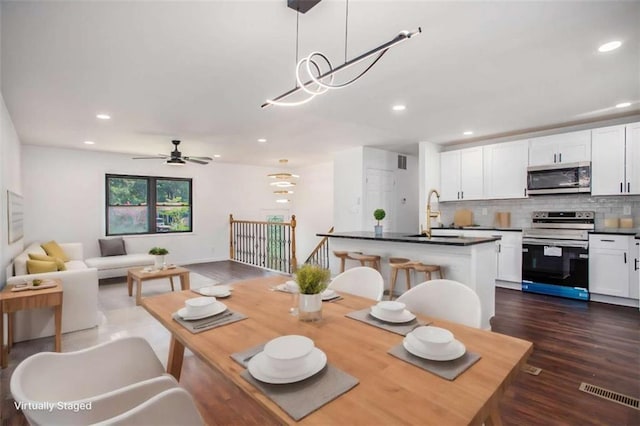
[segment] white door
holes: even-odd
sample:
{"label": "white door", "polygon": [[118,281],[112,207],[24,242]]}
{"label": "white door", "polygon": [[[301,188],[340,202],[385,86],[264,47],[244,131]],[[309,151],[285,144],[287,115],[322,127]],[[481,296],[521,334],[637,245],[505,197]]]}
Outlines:
{"label": "white door", "polygon": [[366,184],[364,217],[365,231],[374,231],[374,227],[377,223],[372,213],[377,209],[384,209],[387,215],[380,223],[383,227],[384,232],[393,232],[395,229],[394,204],[395,184],[394,171],[369,168],[366,170],[365,185]]}
{"label": "white door", "polygon": [[591,161],[591,130],[586,130],[584,131],[573,132],[557,135],[556,135],[558,142],[558,152],[557,163],[569,163],[585,161]]}
{"label": "white door", "polygon": [[[625,250],[597,249],[590,248],[589,255],[589,291],[594,293],[622,297],[629,297],[630,270],[628,266],[628,254]],[[625,263],[625,253],[627,256],[627,263]]]}
{"label": "white door", "polygon": [[619,195],[626,192],[625,181],[625,126],[612,126],[593,130],[592,138],[592,179],[591,183],[592,187],[591,195]]}
{"label": "white door", "polygon": [[482,199],[484,194],[483,187],[483,151],[482,147],[466,149],[460,151],[460,199],[471,200]]}
{"label": "white door", "polygon": [[485,198],[522,198],[526,197],[526,170],[528,162],[528,140],[490,145],[484,147],[483,157],[485,182]]}
{"label": "white door", "polygon": [[640,194],[640,123],[634,123],[626,126],[626,169],[627,187],[626,189],[628,194]]}
{"label": "white door", "polygon": [[448,151],[440,154],[440,201],[450,201],[459,199],[460,191],[460,151]]}
{"label": "white door", "polygon": [[557,140],[550,137],[540,137],[529,140],[529,166],[547,165],[557,163]]}

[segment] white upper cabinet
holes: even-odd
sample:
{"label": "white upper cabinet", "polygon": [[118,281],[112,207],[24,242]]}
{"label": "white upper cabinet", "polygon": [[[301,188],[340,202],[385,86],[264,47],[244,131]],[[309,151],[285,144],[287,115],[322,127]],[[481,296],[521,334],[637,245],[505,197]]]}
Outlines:
{"label": "white upper cabinet", "polygon": [[522,198],[526,197],[528,155],[529,141],[527,140],[489,145],[483,147],[484,177],[484,192],[485,198],[493,199],[506,198]]}
{"label": "white upper cabinet", "polygon": [[593,140],[592,145],[593,156],[592,165],[592,195],[617,195],[640,194],[640,122],[631,124],[607,127],[593,130],[592,135]]}
{"label": "white upper cabinet", "polygon": [[483,148],[479,147],[440,153],[440,173],[441,177],[440,186],[440,201],[465,200],[482,199],[483,195]]}
{"label": "white upper cabinet", "polygon": [[529,151],[529,165],[531,166],[578,162],[585,161],[591,161],[591,130],[572,132],[535,138],[530,140]]}

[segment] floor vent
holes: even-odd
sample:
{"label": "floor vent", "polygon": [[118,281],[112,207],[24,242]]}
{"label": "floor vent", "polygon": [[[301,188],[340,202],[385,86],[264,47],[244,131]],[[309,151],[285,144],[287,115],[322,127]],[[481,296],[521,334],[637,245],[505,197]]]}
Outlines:
{"label": "floor vent", "polygon": [[586,383],[582,382],[580,386],[579,390],[599,397],[640,411],[639,399],[627,396],[623,394],[608,390],[604,388]]}
{"label": "floor vent", "polygon": [[532,375],[536,375],[536,376],[540,374],[542,370],[541,368],[535,367],[528,364],[525,364],[521,369],[522,371]]}

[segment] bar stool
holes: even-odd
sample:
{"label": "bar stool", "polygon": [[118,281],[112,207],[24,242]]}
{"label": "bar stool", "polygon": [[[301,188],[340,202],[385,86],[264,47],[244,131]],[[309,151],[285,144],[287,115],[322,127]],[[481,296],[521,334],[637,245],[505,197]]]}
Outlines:
{"label": "bar stool", "polygon": [[398,272],[400,270],[404,270],[406,275],[406,279],[407,289],[411,289],[411,269],[413,269],[414,262],[411,262],[408,258],[389,257],[389,266],[391,270],[390,290],[389,299],[390,300],[394,299],[393,298],[394,289],[396,284]]}
{"label": "bar stool", "polygon": [[420,263],[414,263],[413,269],[417,272],[421,272],[425,273],[425,282],[432,279],[431,273],[438,272],[440,279],[444,279],[445,278],[441,267],[437,265],[427,265]]}
{"label": "bar stool", "polygon": [[380,271],[380,261],[381,257],[378,255],[370,255],[364,254],[357,252],[349,252],[348,255],[351,259],[360,261],[361,266],[367,266],[366,263],[369,262],[369,266],[374,269]]}
{"label": "bar stool", "polygon": [[335,251],[334,249],[333,254],[340,259],[340,271],[341,273],[345,271],[345,264],[347,259],[352,260],[357,260],[350,256],[353,254],[362,254],[359,252]]}

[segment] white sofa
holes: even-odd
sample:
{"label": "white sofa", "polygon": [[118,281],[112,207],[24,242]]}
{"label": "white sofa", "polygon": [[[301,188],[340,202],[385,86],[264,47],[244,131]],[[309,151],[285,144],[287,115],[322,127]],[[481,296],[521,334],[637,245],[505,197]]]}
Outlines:
{"label": "white sofa", "polygon": [[[59,244],[70,260],[64,264],[68,270],[35,274],[27,274],[26,262],[30,253],[46,254],[39,243],[33,243],[15,258],[13,264],[14,276],[7,279],[7,284],[16,284],[35,279],[56,278],[62,280],[63,294],[62,321],[62,333],[90,328],[98,325],[98,277],[96,268],[89,268],[83,261],[83,247],[81,243],[63,243]],[[39,308],[15,312],[14,331],[14,341],[16,342],[55,335],[54,314],[52,308]]]}
{"label": "white sofa", "polygon": [[90,267],[98,269],[98,278],[100,279],[127,276],[128,269],[136,267],[141,267],[153,265],[155,260],[153,255],[143,254],[128,254],[122,255],[99,257],[85,259],[85,263]]}

